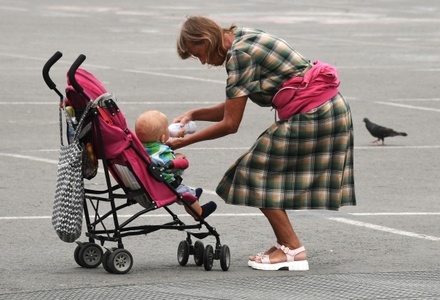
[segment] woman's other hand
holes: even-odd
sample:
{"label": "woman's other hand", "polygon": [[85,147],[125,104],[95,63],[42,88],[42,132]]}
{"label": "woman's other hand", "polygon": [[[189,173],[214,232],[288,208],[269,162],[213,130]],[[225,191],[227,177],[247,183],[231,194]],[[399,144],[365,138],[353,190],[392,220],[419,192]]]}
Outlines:
{"label": "woman's other hand", "polygon": [[179,123],[182,127],[187,123],[190,121],[192,121],[192,112],[190,111],[188,111],[183,114],[175,118],[174,118],[172,123]]}

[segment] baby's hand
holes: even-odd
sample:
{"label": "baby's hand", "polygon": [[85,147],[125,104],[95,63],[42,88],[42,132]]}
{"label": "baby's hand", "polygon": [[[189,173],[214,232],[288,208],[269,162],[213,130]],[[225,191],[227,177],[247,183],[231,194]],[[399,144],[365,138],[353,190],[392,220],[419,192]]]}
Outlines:
{"label": "baby's hand", "polygon": [[182,158],[183,159],[187,157],[182,153],[175,153],[175,157],[178,158]]}

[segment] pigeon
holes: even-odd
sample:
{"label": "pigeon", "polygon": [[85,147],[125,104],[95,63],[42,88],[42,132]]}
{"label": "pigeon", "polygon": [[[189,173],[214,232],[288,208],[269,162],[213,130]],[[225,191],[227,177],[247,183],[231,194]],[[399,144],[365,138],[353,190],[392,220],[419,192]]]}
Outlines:
{"label": "pigeon", "polygon": [[381,140],[382,141],[382,145],[384,145],[384,140],[386,137],[401,136],[407,136],[407,133],[403,132],[398,132],[390,128],[387,128],[372,122],[367,118],[363,118],[363,122],[365,122],[366,127],[369,132],[373,137],[377,138],[378,139],[374,141],[371,143],[375,143]]}

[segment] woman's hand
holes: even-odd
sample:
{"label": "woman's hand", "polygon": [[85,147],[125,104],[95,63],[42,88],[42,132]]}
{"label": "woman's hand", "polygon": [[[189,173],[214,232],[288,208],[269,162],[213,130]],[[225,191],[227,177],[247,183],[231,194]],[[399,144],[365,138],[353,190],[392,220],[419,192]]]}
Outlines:
{"label": "woman's hand", "polygon": [[211,140],[235,133],[238,129],[242,119],[247,100],[247,96],[244,96],[231,99],[211,107],[195,109],[187,112],[173,120],[174,123],[179,123],[183,125],[190,121],[210,121],[215,123],[208,127],[200,130],[194,133],[181,138],[174,138],[167,141],[166,144],[174,150],[202,141]]}
{"label": "woman's hand", "polygon": [[175,118],[174,118],[172,123],[179,123],[182,127],[187,123],[193,120],[192,117],[192,113],[193,112],[189,111],[181,115]]}
{"label": "woman's hand", "polygon": [[166,143],[171,149],[175,150],[183,147],[186,146],[186,143],[184,143],[184,139],[186,138],[170,138]]}

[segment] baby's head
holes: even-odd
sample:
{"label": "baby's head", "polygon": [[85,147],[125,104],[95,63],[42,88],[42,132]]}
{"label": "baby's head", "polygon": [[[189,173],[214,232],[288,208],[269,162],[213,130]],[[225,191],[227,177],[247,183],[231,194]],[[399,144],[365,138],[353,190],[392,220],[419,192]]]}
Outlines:
{"label": "baby's head", "polygon": [[169,138],[168,120],[165,114],[159,111],[155,110],[151,110],[143,113],[138,117],[135,123],[135,132],[137,136],[142,143],[151,142],[158,142],[165,143]]}

